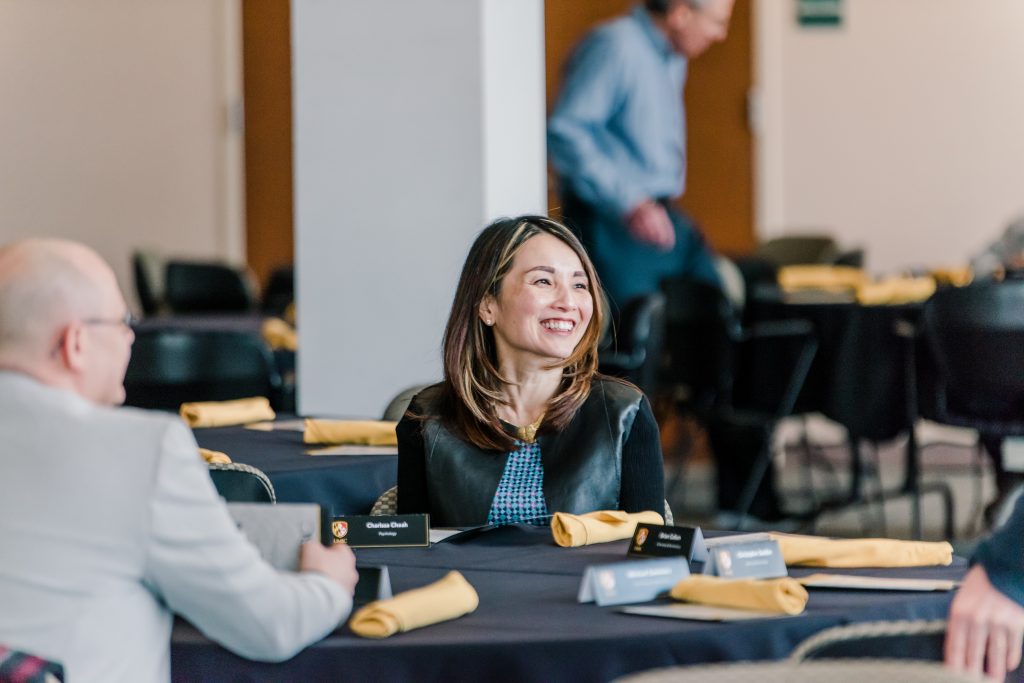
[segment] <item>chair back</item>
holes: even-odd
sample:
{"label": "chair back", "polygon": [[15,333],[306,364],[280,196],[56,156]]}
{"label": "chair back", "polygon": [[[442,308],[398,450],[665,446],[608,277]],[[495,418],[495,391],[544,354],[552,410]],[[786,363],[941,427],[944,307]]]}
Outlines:
{"label": "chair back", "polygon": [[259,469],[243,463],[212,463],[208,464],[210,476],[220,496],[227,502],[258,503],[276,503],[276,494],[272,483],[265,473]]}
{"label": "chair back", "polygon": [[170,308],[174,313],[195,312],[245,312],[253,310],[255,298],[245,273],[224,264],[180,261],[169,261],[166,266],[165,283],[165,297]]}
{"label": "chair back", "polygon": [[806,639],[796,647],[788,660],[795,663],[809,660],[847,658],[876,658],[942,661],[946,621],[941,620],[908,620],[863,622],[826,629]]}
{"label": "chair back", "polygon": [[663,363],[665,299],[660,292],[631,300],[624,306],[613,336],[606,348],[602,348],[599,355],[600,367],[602,372],[629,380],[651,397],[658,393]]}
{"label": "chair back", "polygon": [[269,350],[255,334],[233,331],[190,331],[167,329],[138,330],[125,379],[126,405],[152,409],[177,410],[182,402],[226,400],[265,395],[275,404],[281,390],[281,379]]}
{"label": "chair back", "polygon": [[762,683],[852,683],[967,683],[978,679],[964,672],[956,672],[939,663],[882,659],[860,659],[852,660],[836,659],[802,663],[762,661],[661,668],[616,679],[615,683],[747,683],[751,681]]}
{"label": "chair back", "polygon": [[370,512],[370,516],[389,516],[398,514],[398,486],[393,486],[380,495],[372,507]]}
{"label": "chair back", "polygon": [[140,306],[144,315],[154,315],[160,312],[164,305],[164,277],[165,265],[162,257],[154,251],[140,249],[133,251],[132,258],[133,278]]}
{"label": "chair back", "polygon": [[772,480],[770,436],[778,420],[792,413],[798,395],[801,390],[816,349],[812,325],[800,319],[743,327],[729,301],[717,288],[685,278],[671,278],[661,283],[666,296],[666,345],[671,359],[667,375],[675,388],[673,392],[677,405],[692,412],[707,428],[711,448],[719,457],[718,499],[720,509],[734,510],[741,522],[749,512],[768,519],[779,513]]}
{"label": "chair back", "polygon": [[261,304],[262,310],[266,313],[271,315],[282,316],[288,307],[295,300],[294,287],[294,267],[289,265],[277,268],[271,272],[264,289]]}
{"label": "chair back", "polygon": [[415,385],[405,389],[400,392],[390,401],[383,414],[381,419],[388,421],[397,421],[401,420],[413,398],[429,385]]}
{"label": "chair back", "polygon": [[833,263],[840,254],[837,243],[831,236],[820,234],[805,234],[803,235],[787,235],[765,241],[758,245],[754,252],[754,256],[771,262],[778,266],[809,264],[826,264]]}
{"label": "chair back", "polygon": [[1024,422],[1020,417],[1024,412],[1024,281],[983,282],[963,288],[939,289],[925,305],[923,317],[923,333],[935,363],[938,419],[960,424],[974,420],[1014,420]]}
{"label": "chair back", "polygon": [[731,304],[717,287],[686,278],[673,278],[663,281],[662,286],[665,297],[665,343],[670,361],[665,377],[672,385],[677,399],[699,415],[707,415],[721,399],[721,392],[730,388],[734,360],[732,340],[739,324],[734,315]]}

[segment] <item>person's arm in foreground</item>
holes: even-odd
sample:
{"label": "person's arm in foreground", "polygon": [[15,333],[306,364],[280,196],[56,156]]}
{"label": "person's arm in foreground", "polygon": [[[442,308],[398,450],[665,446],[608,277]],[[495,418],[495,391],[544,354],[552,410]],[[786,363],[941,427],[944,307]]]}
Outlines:
{"label": "person's arm in foreground", "polygon": [[1024,496],[1018,502],[1009,521],[979,546],[976,556],[977,563],[967,574],[951,605],[945,642],[945,662],[950,668],[975,674],[986,673],[991,679],[1000,681],[1020,664],[1024,637],[1024,533]]}
{"label": "person's arm in foreground", "polygon": [[214,488],[205,467],[197,455],[195,442],[184,425],[171,424],[165,434],[152,504],[146,581],[173,611],[181,614],[210,638],[245,658],[280,662],[329,633],[350,613],[357,576],[352,550],[342,544],[326,549],[316,541],[305,544],[301,552],[299,573],[280,571],[267,564],[239,531]]}

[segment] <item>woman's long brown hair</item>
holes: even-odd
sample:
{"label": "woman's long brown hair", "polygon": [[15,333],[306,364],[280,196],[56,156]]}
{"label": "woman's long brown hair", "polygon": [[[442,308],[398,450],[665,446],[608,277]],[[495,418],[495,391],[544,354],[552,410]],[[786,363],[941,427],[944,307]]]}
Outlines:
{"label": "woman's long brown hair", "polygon": [[603,293],[593,265],[577,237],[564,225],[545,217],[528,215],[515,218],[498,220],[484,229],[473,243],[462,270],[443,340],[444,381],[437,409],[441,419],[449,429],[478,447],[506,451],[514,446],[515,440],[503,428],[497,414],[497,405],[507,403],[503,389],[509,382],[499,373],[493,330],[482,322],[479,315],[480,304],[488,294],[497,298],[515,256],[527,240],[539,234],[552,235],[570,247],[579,258],[584,268],[593,300],[593,316],[580,342],[568,358],[553,365],[562,368],[563,376],[559,390],[548,405],[540,431],[561,429],[569,423],[589,395],[592,379],[598,368],[598,346],[603,325]]}

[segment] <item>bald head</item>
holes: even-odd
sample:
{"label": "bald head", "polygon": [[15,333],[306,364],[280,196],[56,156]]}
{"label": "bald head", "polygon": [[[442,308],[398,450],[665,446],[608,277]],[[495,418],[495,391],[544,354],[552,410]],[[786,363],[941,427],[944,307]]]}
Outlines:
{"label": "bald head", "polygon": [[0,354],[14,353],[34,355],[46,351],[61,327],[75,318],[90,315],[89,306],[99,295],[99,284],[108,268],[96,253],[77,243],[54,240],[24,240],[0,248]]}
{"label": "bald head", "polygon": [[[116,402],[109,391],[97,391],[93,381],[97,368],[109,364],[126,365],[131,339],[125,347],[122,339],[104,339],[99,331],[91,332],[88,328],[117,324],[127,310],[112,270],[94,250],[74,242],[51,239],[31,239],[16,242],[0,247],[0,365],[31,374],[47,383],[71,387],[87,397],[103,403]],[[124,394],[119,385],[123,379],[123,366],[116,393]]]}

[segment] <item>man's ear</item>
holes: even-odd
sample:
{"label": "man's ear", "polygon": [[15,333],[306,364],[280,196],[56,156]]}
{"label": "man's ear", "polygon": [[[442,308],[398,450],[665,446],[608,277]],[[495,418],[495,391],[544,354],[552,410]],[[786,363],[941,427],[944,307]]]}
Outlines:
{"label": "man's ear", "polygon": [[85,366],[85,348],[88,342],[84,326],[78,322],[71,322],[63,331],[58,348],[58,354],[65,366],[70,370],[77,373],[82,371]]}

